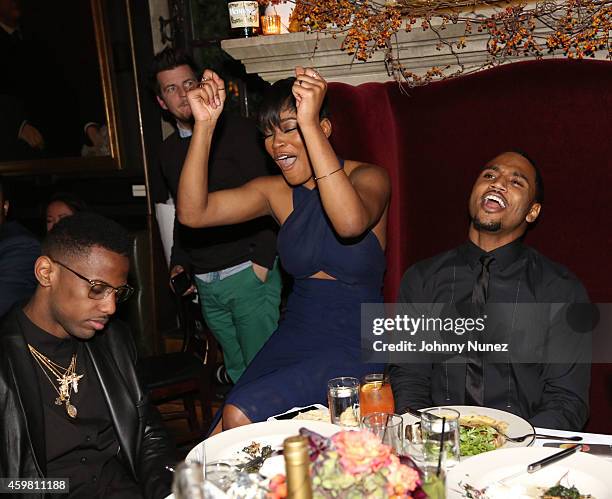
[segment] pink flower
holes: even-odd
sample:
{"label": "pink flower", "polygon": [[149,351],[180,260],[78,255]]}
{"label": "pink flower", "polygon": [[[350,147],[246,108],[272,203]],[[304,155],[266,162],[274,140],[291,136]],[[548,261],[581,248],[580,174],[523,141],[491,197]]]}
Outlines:
{"label": "pink flower", "polygon": [[387,469],[388,473],[386,477],[388,482],[386,487],[389,498],[399,498],[410,497],[410,493],[420,484],[419,474],[416,470],[400,463],[398,457],[394,455],[390,455],[390,462]]}
{"label": "pink flower", "polygon": [[353,475],[357,475],[366,472],[375,472],[389,464],[391,453],[391,447],[383,445],[377,437],[369,431],[362,430],[360,431],[346,431],[340,432],[331,437],[340,457],[340,462],[345,471]]}

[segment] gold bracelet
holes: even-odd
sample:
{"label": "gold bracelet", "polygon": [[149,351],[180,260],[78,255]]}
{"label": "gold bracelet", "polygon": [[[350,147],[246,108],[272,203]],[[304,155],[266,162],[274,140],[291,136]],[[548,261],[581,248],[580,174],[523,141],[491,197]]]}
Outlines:
{"label": "gold bracelet", "polygon": [[316,181],[323,179],[332,175],[343,169],[343,167],[341,167],[325,175],[318,177],[315,176],[314,179]]}

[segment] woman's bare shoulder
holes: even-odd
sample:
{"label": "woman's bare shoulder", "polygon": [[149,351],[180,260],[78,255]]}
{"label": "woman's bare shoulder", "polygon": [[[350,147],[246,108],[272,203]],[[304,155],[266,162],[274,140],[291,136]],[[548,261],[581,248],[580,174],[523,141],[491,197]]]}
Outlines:
{"label": "woman's bare shoulder", "polygon": [[345,172],[351,179],[355,179],[363,177],[367,177],[369,179],[379,178],[382,182],[388,182],[389,178],[386,169],[378,165],[361,161],[351,160],[345,160],[344,165]]}

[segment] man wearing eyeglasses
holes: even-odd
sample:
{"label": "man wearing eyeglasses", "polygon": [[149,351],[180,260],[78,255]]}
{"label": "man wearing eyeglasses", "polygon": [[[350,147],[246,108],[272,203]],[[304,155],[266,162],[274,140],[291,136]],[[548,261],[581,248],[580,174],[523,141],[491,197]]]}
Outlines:
{"label": "man wearing eyeglasses", "polygon": [[162,425],[158,413],[148,402],[138,383],[135,371],[136,349],[130,332],[125,325],[112,319],[118,303],[129,298],[133,290],[127,283],[130,243],[127,232],[115,222],[95,214],[79,213],[61,220],[47,236],[34,269],[38,285],[33,297],[25,305],[15,306],[0,325],[0,398],[3,408],[0,418],[0,477],[45,480],[25,497],[43,497],[42,483],[64,483],[57,479],[69,479],[69,497],[140,498],[163,498],[170,492],[171,474],[164,468],[174,463],[173,446]]}

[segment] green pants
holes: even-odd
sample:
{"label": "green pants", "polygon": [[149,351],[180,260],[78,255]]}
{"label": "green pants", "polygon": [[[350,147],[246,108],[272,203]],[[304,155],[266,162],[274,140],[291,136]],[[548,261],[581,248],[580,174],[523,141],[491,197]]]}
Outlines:
{"label": "green pants", "polygon": [[222,280],[207,283],[196,277],[195,282],[198,290],[202,311],[205,321],[222,348],[226,370],[235,384],[251,361],[277,327],[281,293],[281,275],[276,263],[274,267],[269,273],[264,283],[255,275],[252,266]]}

